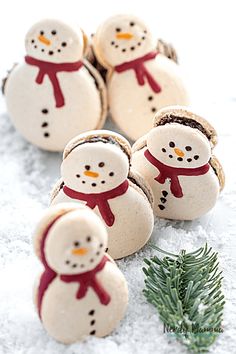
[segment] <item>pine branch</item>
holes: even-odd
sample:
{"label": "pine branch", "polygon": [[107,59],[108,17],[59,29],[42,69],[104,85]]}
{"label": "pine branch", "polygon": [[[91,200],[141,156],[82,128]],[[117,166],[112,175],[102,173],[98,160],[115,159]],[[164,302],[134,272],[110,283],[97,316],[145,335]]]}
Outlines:
{"label": "pine branch", "polygon": [[218,269],[217,253],[212,251],[207,244],[194,252],[188,253],[183,249],[178,255],[164,251],[155,246],[151,246],[166,256],[162,259],[155,256],[149,260],[144,258],[144,262],[148,265],[143,270],[146,276],[144,294],[148,301],[157,308],[160,318],[163,322],[167,331],[173,333],[179,341],[187,347],[190,352],[197,353],[206,353],[219,334],[222,330],[220,326],[222,321],[224,302],[224,297],[221,290],[222,274]]}

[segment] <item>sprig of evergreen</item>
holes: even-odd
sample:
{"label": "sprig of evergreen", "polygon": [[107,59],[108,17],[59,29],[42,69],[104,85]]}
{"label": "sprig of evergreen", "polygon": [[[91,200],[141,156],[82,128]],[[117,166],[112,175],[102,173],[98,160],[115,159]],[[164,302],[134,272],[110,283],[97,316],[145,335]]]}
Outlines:
{"label": "sprig of evergreen", "polygon": [[179,255],[173,254],[162,250],[155,246],[151,246],[166,256],[162,259],[156,256],[149,260],[144,258],[144,261],[148,267],[143,269],[146,276],[144,293],[147,300],[157,308],[160,319],[163,321],[165,330],[174,334],[178,340],[186,346],[190,352],[199,353],[206,353],[219,334],[222,330],[221,325],[225,300],[221,290],[222,284],[222,273],[218,269],[217,253],[212,251],[213,250],[206,245],[191,253],[182,250]]}

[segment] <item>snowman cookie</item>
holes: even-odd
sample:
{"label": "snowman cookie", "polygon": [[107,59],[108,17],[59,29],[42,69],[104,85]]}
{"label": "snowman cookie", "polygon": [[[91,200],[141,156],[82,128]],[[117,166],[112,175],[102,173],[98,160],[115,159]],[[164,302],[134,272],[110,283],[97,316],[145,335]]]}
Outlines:
{"label": "snowman cookie", "polygon": [[88,132],[80,135],[70,141],[65,149],[61,169],[62,178],[56,185],[52,193],[52,204],[71,201],[86,204],[96,212],[100,216],[107,228],[108,234],[108,253],[115,259],[121,258],[129,255],[141,249],[147,242],[152,232],[153,226],[152,195],[150,189],[141,177],[129,170],[130,166],[131,148],[127,140],[120,135],[110,131],[101,130]]}
{"label": "snowman cookie", "polygon": [[7,109],[14,125],[27,140],[43,149],[54,151],[62,151],[68,141],[79,133],[93,129],[98,129],[103,126],[107,111],[106,89],[102,78],[97,70],[87,61],[83,57],[86,47],[86,38],[80,29],[75,29],[57,20],[44,20],[35,24],[28,32],[25,39],[26,55],[23,63],[16,65],[4,84]]}
{"label": "snowman cookie", "polygon": [[52,206],[45,214],[36,229],[34,241],[35,251],[43,265],[44,269],[36,284],[34,293],[35,303],[39,316],[45,329],[52,337],[60,342],[67,344],[83,340],[90,335],[101,337],[108,335],[118,324],[123,317],[128,303],[128,292],[126,280],[114,262],[105,252],[107,245],[107,231],[100,219],[93,211],[85,206],[74,203]]}
{"label": "snowman cookie", "polygon": [[213,208],[216,202],[220,192],[224,186],[224,174],[221,165],[214,155],[212,155],[212,151],[217,141],[217,136],[213,127],[205,120],[184,107],[175,106],[166,108],[158,112],[154,120],[154,128],[150,130],[148,134],[141,138],[134,144],[133,149],[132,167],[140,173],[148,182],[152,189],[154,196],[154,214],[160,217],[179,220],[192,220],[201,216]]}
{"label": "snowman cookie", "polygon": [[107,89],[109,105],[112,117],[117,124],[131,139],[135,140],[149,131],[152,126],[153,114],[162,107],[174,104],[188,105],[188,96],[183,82],[181,78],[178,65],[156,49],[156,43],[150,31],[144,23],[139,19],[133,16],[127,15],[118,15],[107,19],[98,29],[93,38],[93,45],[96,56],[102,65],[109,70]]}

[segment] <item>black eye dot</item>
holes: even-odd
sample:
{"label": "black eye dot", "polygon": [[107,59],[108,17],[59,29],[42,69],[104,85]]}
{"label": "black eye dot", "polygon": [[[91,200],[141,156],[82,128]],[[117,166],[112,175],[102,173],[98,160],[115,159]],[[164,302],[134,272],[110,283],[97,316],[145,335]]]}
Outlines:
{"label": "black eye dot", "polygon": [[185,147],[186,151],[191,151],[192,150],[191,146],[187,146]]}
{"label": "black eye dot", "polygon": [[195,160],[198,160],[199,158],[198,154],[197,156],[196,154],[194,157]]}
{"label": "black eye dot", "polygon": [[49,137],[51,135],[47,132],[45,132],[44,135],[44,137]]}
{"label": "black eye dot", "polygon": [[193,160],[190,158],[188,158],[187,161],[190,162]]}
{"label": "black eye dot", "polygon": [[111,45],[114,45],[116,43],[113,41],[112,40]]}
{"label": "black eye dot", "polygon": [[31,43],[34,43],[36,41],[33,39],[32,38]]}
{"label": "black eye dot", "polygon": [[103,162],[101,162],[97,165],[102,168],[103,166],[104,168],[105,163]]}
{"label": "black eye dot", "polygon": [[103,180],[102,179],[101,184],[105,184],[105,181]]}
{"label": "black eye dot", "polygon": [[67,45],[67,43],[66,42],[62,42],[61,46],[62,44],[62,47],[66,47]]}
{"label": "black eye dot", "polygon": [[57,34],[56,30],[53,30],[51,33],[52,35],[56,35]]}
{"label": "black eye dot", "polygon": [[172,149],[173,148],[175,147],[175,143],[174,142],[170,142],[169,145]]}
{"label": "black eye dot", "polygon": [[40,35],[44,35],[44,31],[40,31]]}
{"label": "black eye dot", "polygon": [[121,32],[121,28],[116,28],[116,32]]}
{"label": "black eye dot", "polygon": [[130,22],[130,26],[134,26],[136,24],[134,22]]}
{"label": "black eye dot", "polygon": [[156,108],[154,106],[151,110],[153,113],[156,112]]}
{"label": "black eye dot", "polygon": [[165,148],[164,148],[162,148],[162,152],[164,152],[165,154],[166,150]]}
{"label": "black eye dot", "polygon": [[91,236],[87,236],[86,241],[89,242],[91,241]]}
{"label": "black eye dot", "polygon": [[80,178],[80,175],[78,174],[75,175],[77,176],[75,177]]}
{"label": "black eye dot", "polygon": [[79,247],[80,243],[77,241],[75,241],[74,244],[75,247]]}
{"label": "black eye dot", "polygon": [[179,161],[183,161],[183,158],[182,157],[178,157],[177,160]]}
{"label": "black eye dot", "polygon": [[97,184],[95,183],[90,184],[94,187],[96,187]]}
{"label": "black eye dot", "polygon": [[90,165],[85,165],[85,169],[88,170],[90,170],[91,166],[90,168]]}
{"label": "black eye dot", "polygon": [[169,158],[173,158],[173,155],[169,155]]}
{"label": "black eye dot", "polygon": [[148,100],[151,101],[153,100],[153,96],[148,96]]}
{"label": "black eye dot", "polygon": [[114,172],[110,172],[109,175],[110,176],[114,176]]}

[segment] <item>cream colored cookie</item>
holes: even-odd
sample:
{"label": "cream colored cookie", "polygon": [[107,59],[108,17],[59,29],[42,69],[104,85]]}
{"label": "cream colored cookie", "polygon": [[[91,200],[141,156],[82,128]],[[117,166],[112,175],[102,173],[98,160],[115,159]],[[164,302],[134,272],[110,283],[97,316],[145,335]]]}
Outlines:
{"label": "cream colored cookie", "polygon": [[98,129],[103,126],[107,112],[107,103],[105,83],[99,73],[88,61],[83,58],[86,47],[86,37],[80,29],[74,28],[57,20],[44,20],[35,24],[28,32],[25,39],[26,56],[23,62],[15,66],[4,84],[4,88],[8,113],[14,125],[24,137],[25,139],[43,149],[54,151],[62,151],[69,140],[77,134],[93,129]]}
{"label": "cream colored cookie", "polygon": [[61,169],[61,179],[56,185],[52,193],[52,204],[71,201],[87,204],[100,216],[107,228],[108,234],[108,252],[115,259],[121,258],[129,255],[137,251],[145,245],[151,235],[153,227],[152,194],[148,186],[141,177],[130,171],[130,160],[131,148],[127,140],[120,135],[110,131],[94,131],[82,134],[71,140],[65,149]]}
{"label": "cream colored cookie", "polygon": [[217,142],[217,134],[213,127],[204,119],[184,107],[174,106],[173,107],[163,108],[156,116],[154,120],[154,127],[144,137],[139,139],[133,146],[132,165],[133,169],[137,171],[144,177],[151,187],[154,197],[154,214],[157,216],[170,219],[185,220],[192,220],[201,216],[213,208],[217,200],[220,191],[224,186],[224,172],[218,160],[212,154],[212,150]]}
{"label": "cream colored cookie", "polygon": [[128,301],[128,290],[125,278],[112,259],[105,252],[108,237],[106,229],[100,218],[88,207],[75,203],[66,203],[50,207],[46,212],[36,228],[34,240],[35,250],[44,267],[44,271],[37,281],[34,293],[35,304],[42,323],[49,335],[58,341],[67,344],[83,340],[89,335],[104,337],[113,331],[124,316]]}
{"label": "cream colored cookie", "polygon": [[[174,60],[167,58],[166,53],[161,53],[156,50],[156,42],[147,26],[139,19],[130,15],[118,15],[110,18],[101,25],[93,37],[93,46],[97,58],[103,66],[109,70],[108,81],[107,85],[109,105],[112,117],[117,124],[131,139],[135,140],[146,133],[151,129],[152,125],[153,114],[161,108],[168,105],[176,104],[187,105],[189,101],[185,86],[181,77],[180,71],[178,66]],[[174,58],[173,49],[170,54]]]}

